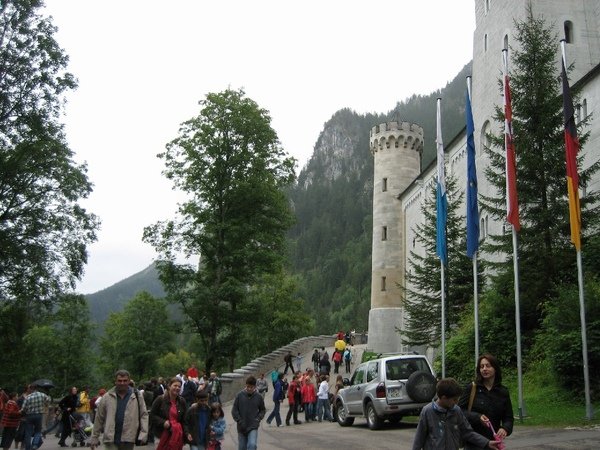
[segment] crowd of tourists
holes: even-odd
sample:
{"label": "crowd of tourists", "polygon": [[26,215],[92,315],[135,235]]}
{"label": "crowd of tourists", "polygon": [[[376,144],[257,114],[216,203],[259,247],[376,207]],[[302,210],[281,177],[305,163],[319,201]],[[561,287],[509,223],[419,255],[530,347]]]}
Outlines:
{"label": "crowd of tourists", "polygon": [[[114,395],[116,386],[109,390],[99,388],[94,396],[87,385],[80,389],[74,386],[70,388],[68,393],[56,403],[38,385],[30,384],[19,394],[0,389],[0,429],[2,433],[1,447],[5,450],[10,450],[13,444],[15,449],[28,450],[38,450],[47,434],[53,433],[59,438],[58,445],[62,447],[87,444],[86,439],[92,434],[97,412],[108,394]],[[163,378],[154,378],[147,382],[136,385],[127,372],[127,387],[140,403],[138,410],[151,411],[156,404],[163,403],[170,393],[176,391],[184,414],[191,410],[206,419],[206,429],[198,430],[195,425],[189,429],[195,431],[184,436],[186,443],[193,444],[192,438],[205,440],[207,445],[211,435],[214,441],[213,447],[218,449],[218,438],[222,439],[223,430],[210,419],[214,414],[223,417],[220,398],[222,391],[222,385],[215,371],[207,375],[193,365],[187,370],[183,370],[167,381]],[[155,431],[146,438],[150,443],[154,441]],[[179,450],[165,445],[161,450]],[[137,417],[136,422],[141,422],[141,415]],[[160,411],[156,410],[154,416],[158,417]],[[154,420],[151,414],[150,421]]]}

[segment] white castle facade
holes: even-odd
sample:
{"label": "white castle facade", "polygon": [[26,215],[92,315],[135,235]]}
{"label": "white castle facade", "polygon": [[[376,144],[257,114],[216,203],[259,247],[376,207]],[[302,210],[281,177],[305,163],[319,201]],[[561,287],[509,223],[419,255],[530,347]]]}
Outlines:
{"label": "white castle facade", "polygon": [[[436,136],[424,136],[420,126],[408,123],[389,122],[373,128],[370,135],[370,146],[374,159],[373,226],[371,306],[369,317],[369,334],[368,347],[378,352],[414,351],[402,345],[402,335],[405,319],[400,286],[404,286],[410,250],[422,255],[426,252],[415,239],[415,227],[423,221],[420,207],[436,180],[436,166],[435,161],[421,172],[421,158],[424,138],[434,140]],[[476,27],[473,42],[472,103],[475,131],[475,144],[479,194],[490,195],[492,188],[483,174],[489,161],[483,150],[487,133],[501,134],[500,124],[493,120],[495,106],[502,105],[503,101],[497,82],[502,72],[502,49],[516,46],[514,22],[525,20],[528,0],[475,0]],[[600,158],[600,0],[531,0],[534,16],[543,17],[547,25],[552,25],[559,39],[565,37],[567,62],[576,66],[570,74],[570,85],[580,89],[580,101],[576,108],[577,117],[581,118],[593,114],[589,138],[583,150],[586,165]],[[454,174],[460,186],[466,187],[466,134],[465,130],[456,136],[444,136],[447,177]],[[501,233],[504,223],[482,214],[480,218],[480,238]],[[585,188],[590,191],[600,190],[600,174]],[[556,74],[560,74],[560,47],[557,41]]]}

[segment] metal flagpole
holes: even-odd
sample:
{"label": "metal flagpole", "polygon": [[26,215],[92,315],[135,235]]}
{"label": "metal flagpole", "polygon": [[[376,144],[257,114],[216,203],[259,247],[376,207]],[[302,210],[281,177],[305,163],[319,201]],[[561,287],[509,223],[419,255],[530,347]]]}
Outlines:
{"label": "metal flagpole", "polygon": [[[590,390],[589,371],[587,342],[587,338],[584,291],[582,264],[582,259],[580,245],[580,227],[577,227],[577,243],[575,243],[577,259],[579,299],[580,313],[582,348],[582,357],[584,376],[584,386],[586,409],[586,419],[591,420],[594,414],[591,402]],[[563,96],[570,92],[566,75],[567,66],[565,44],[564,38],[561,42],[563,73]],[[565,113],[565,140],[568,136],[567,125],[567,113]],[[563,98],[563,109],[566,104],[566,99]],[[573,223],[571,223],[571,231],[573,234]],[[572,99],[569,99],[570,105],[572,108]],[[573,186],[576,191],[579,186]],[[569,158],[567,150],[567,159]],[[577,197],[578,199],[578,192],[576,192]],[[576,136],[571,137],[576,139]],[[569,177],[569,172],[566,173]]]}
{"label": "metal flagpole", "polygon": [[516,198],[516,168],[511,166],[517,162],[509,160],[509,154],[514,159],[514,149],[512,131],[512,106],[510,103],[510,92],[508,78],[508,50],[503,48],[502,53],[503,58],[504,80],[505,132],[506,161],[507,205],[507,219],[512,226],[513,263],[514,279],[515,315],[517,362],[518,388],[518,408],[520,420],[523,420],[525,413],[523,399],[522,370],[521,331],[520,322],[520,309],[519,286],[517,233],[516,223],[519,228],[520,226],[518,219],[518,204]]}
{"label": "metal flagpole", "polygon": [[517,366],[518,382],[518,408],[520,421],[522,421],[525,414],[524,410],[523,397],[522,366],[521,336],[520,315],[519,279],[517,245],[517,233],[513,224],[512,229],[513,257],[514,283],[515,299],[515,311],[516,333]]}
{"label": "metal flagpole", "polygon": [[445,367],[446,369],[445,360],[445,321],[446,323],[445,314],[445,271],[444,262],[440,260],[441,272],[441,348],[442,354],[441,358],[442,366],[442,378],[445,378]]}
{"label": "metal flagpole", "polygon": [[[475,366],[477,366],[477,362],[479,357],[479,322],[478,299],[478,268],[477,259],[478,251],[474,251],[472,259],[473,263],[473,271],[474,293],[474,335],[475,357]],[[467,88],[469,99],[471,101],[471,78],[469,75],[467,78]],[[470,102],[472,106],[472,102],[470,101]],[[479,220],[477,217],[477,221]]]}
{"label": "metal flagpole", "polygon": [[445,265],[447,262],[447,233],[446,229],[447,213],[444,159],[444,151],[442,139],[441,124],[441,99],[437,98],[436,129],[437,179],[436,207],[437,211],[436,222],[436,252],[440,259],[441,275],[441,345],[442,378],[445,378],[445,274]]}
{"label": "metal flagpole", "polygon": [[477,361],[479,357],[479,329],[478,322],[479,324],[478,301],[478,284],[477,261],[477,252],[474,253],[473,260],[473,270],[474,292],[474,323],[475,345],[475,365],[477,365]]}
{"label": "metal flagpole", "polygon": [[592,420],[594,415],[591,402],[588,357],[587,343],[586,320],[585,310],[584,291],[582,267],[582,262],[581,251],[577,250],[578,283],[579,289],[580,317],[581,326],[582,348],[584,379],[584,385],[586,409],[586,417],[588,420]]}

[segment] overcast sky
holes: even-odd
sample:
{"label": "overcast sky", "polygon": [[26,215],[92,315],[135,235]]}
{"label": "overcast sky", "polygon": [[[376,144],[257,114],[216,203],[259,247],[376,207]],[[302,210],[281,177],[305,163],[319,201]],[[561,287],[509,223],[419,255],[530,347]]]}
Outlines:
{"label": "overcast sky", "polygon": [[173,0],[169,2],[149,0],[46,0],[46,12],[59,28],[56,39],[70,57],[69,70],[79,79],[79,88],[68,95],[65,121],[68,140],[78,162],[86,162],[95,191],[83,205],[103,220],[97,242],[89,247],[89,262],[77,291],[91,293],[105,288],[147,267],[156,256],[152,247],[141,242],[143,227],[173,216],[179,198],[162,174],[162,161],[155,157],[177,134],[179,124],[199,113],[198,102],[208,93],[241,88],[262,107],[270,111],[272,123],[284,148],[299,161],[298,171],[308,160],[324,123],[340,108],[348,107],[360,113],[385,113],[412,94],[427,94],[446,85],[472,57],[472,38],[475,25],[473,0],[374,1],[340,0],[269,1],[257,0]]}

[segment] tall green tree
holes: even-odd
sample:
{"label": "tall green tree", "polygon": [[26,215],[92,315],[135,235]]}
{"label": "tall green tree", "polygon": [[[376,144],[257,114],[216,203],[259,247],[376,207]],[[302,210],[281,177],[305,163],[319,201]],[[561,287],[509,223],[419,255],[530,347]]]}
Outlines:
{"label": "tall green tree", "polygon": [[0,331],[0,366],[7,371],[15,361],[19,361],[22,339],[32,325],[42,323],[50,309],[63,292],[73,289],[87,260],[87,245],[96,240],[97,218],[80,206],[78,202],[89,195],[93,187],[87,178],[85,165],[76,164],[64,137],[63,126],[60,122],[65,92],[76,87],[75,78],[66,71],[68,57],[54,39],[56,29],[49,20],[38,13],[44,2],[33,0],[9,0],[0,2]]}
{"label": "tall green tree", "polygon": [[[436,254],[436,190],[434,185],[422,205],[423,222],[419,224],[413,229],[416,241],[424,248],[424,255],[411,250],[406,277],[409,287],[404,290],[403,304],[407,315],[403,340],[406,344],[417,346],[423,345],[438,347],[441,340],[441,272],[440,261]],[[464,207],[462,190],[458,189],[456,178],[451,176],[446,178],[446,187],[448,195],[447,230],[448,263],[445,269],[446,291],[446,330],[450,331],[458,325],[462,313],[466,310],[473,297],[473,283],[472,260],[466,256],[466,233],[463,216],[459,213],[459,208]],[[483,276],[478,276],[478,282],[483,286]]]}
{"label": "tall green tree", "polygon": [[137,294],[127,303],[122,312],[111,314],[105,324],[105,335],[101,340],[101,362],[104,375],[108,380],[116,370],[124,368],[128,370],[136,381],[152,376],[157,375],[159,357],[173,350],[176,330],[174,325],[169,319],[167,304],[164,300],[156,298],[143,291]]}
{"label": "tall green tree", "polygon": [[[535,17],[530,5],[525,21],[516,23],[516,48],[511,49],[510,83],[512,100],[513,124],[517,163],[517,186],[521,227],[518,237],[518,248],[522,330],[526,337],[539,327],[545,305],[557,297],[557,288],[561,285],[577,283],[576,255],[570,240],[569,215],[566,180],[562,94],[556,59],[559,52],[559,38],[542,18]],[[505,220],[504,136],[492,136],[492,146],[486,150],[491,162],[484,173],[491,185],[496,187],[495,194],[483,197],[483,207],[499,220]],[[505,261],[492,265],[497,273],[493,286],[500,295],[513,298],[513,265],[507,262],[512,261],[512,245],[511,234],[492,235],[484,247],[485,251],[508,256]],[[582,243],[598,233],[598,192],[587,192],[581,200],[583,235]],[[599,167],[597,160],[583,170],[583,151],[578,160],[581,187],[585,186]],[[504,124],[504,112],[498,106],[495,119]],[[580,132],[580,143],[583,149],[588,135]],[[587,123],[585,118],[579,125],[580,129]]]}
{"label": "tall green tree", "polygon": [[87,197],[93,188],[87,177],[85,165],[76,164],[64,137],[63,126],[59,121],[61,115],[65,92],[76,87],[76,80],[66,70],[68,58],[53,37],[56,31],[49,18],[42,17],[38,11],[43,5],[43,1],[29,0],[10,0],[0,2],[0,238],[0,299],[4,309],[8,301],[29,302],[54,299],[62,291],[73,288],[76,281],[82,274],[87,258],[86,246],[96,239],[97,219],[78,204],[81,199]]}
{"label": "tall green tree", "polygon": [[[249,287],[259,282],[263,274],[279,272],[285,258],[285,236],[293,218],[283,189],[293,181],[295,161],[284,152],[279,143],[268,113],[245,95],[244,91],[228,89],[219,93],[209,93],[202,102],[199,115],[183,123],[177,138],[168,144],[165,152],[159,155],[166,163],[165,175],[191,199],[179,205],[179,218],[146,227],[143,240],[152,244],[161,254],[163,259],[159,268],[168,299],[181,305],[190,325],[201,337],[207,369],[226,362],[232,370],[237,350],[235,344],[244,319],[239,310],[247,298]],[[178,250],[189,256],[200,255],[199,267],[174,262]]]}

